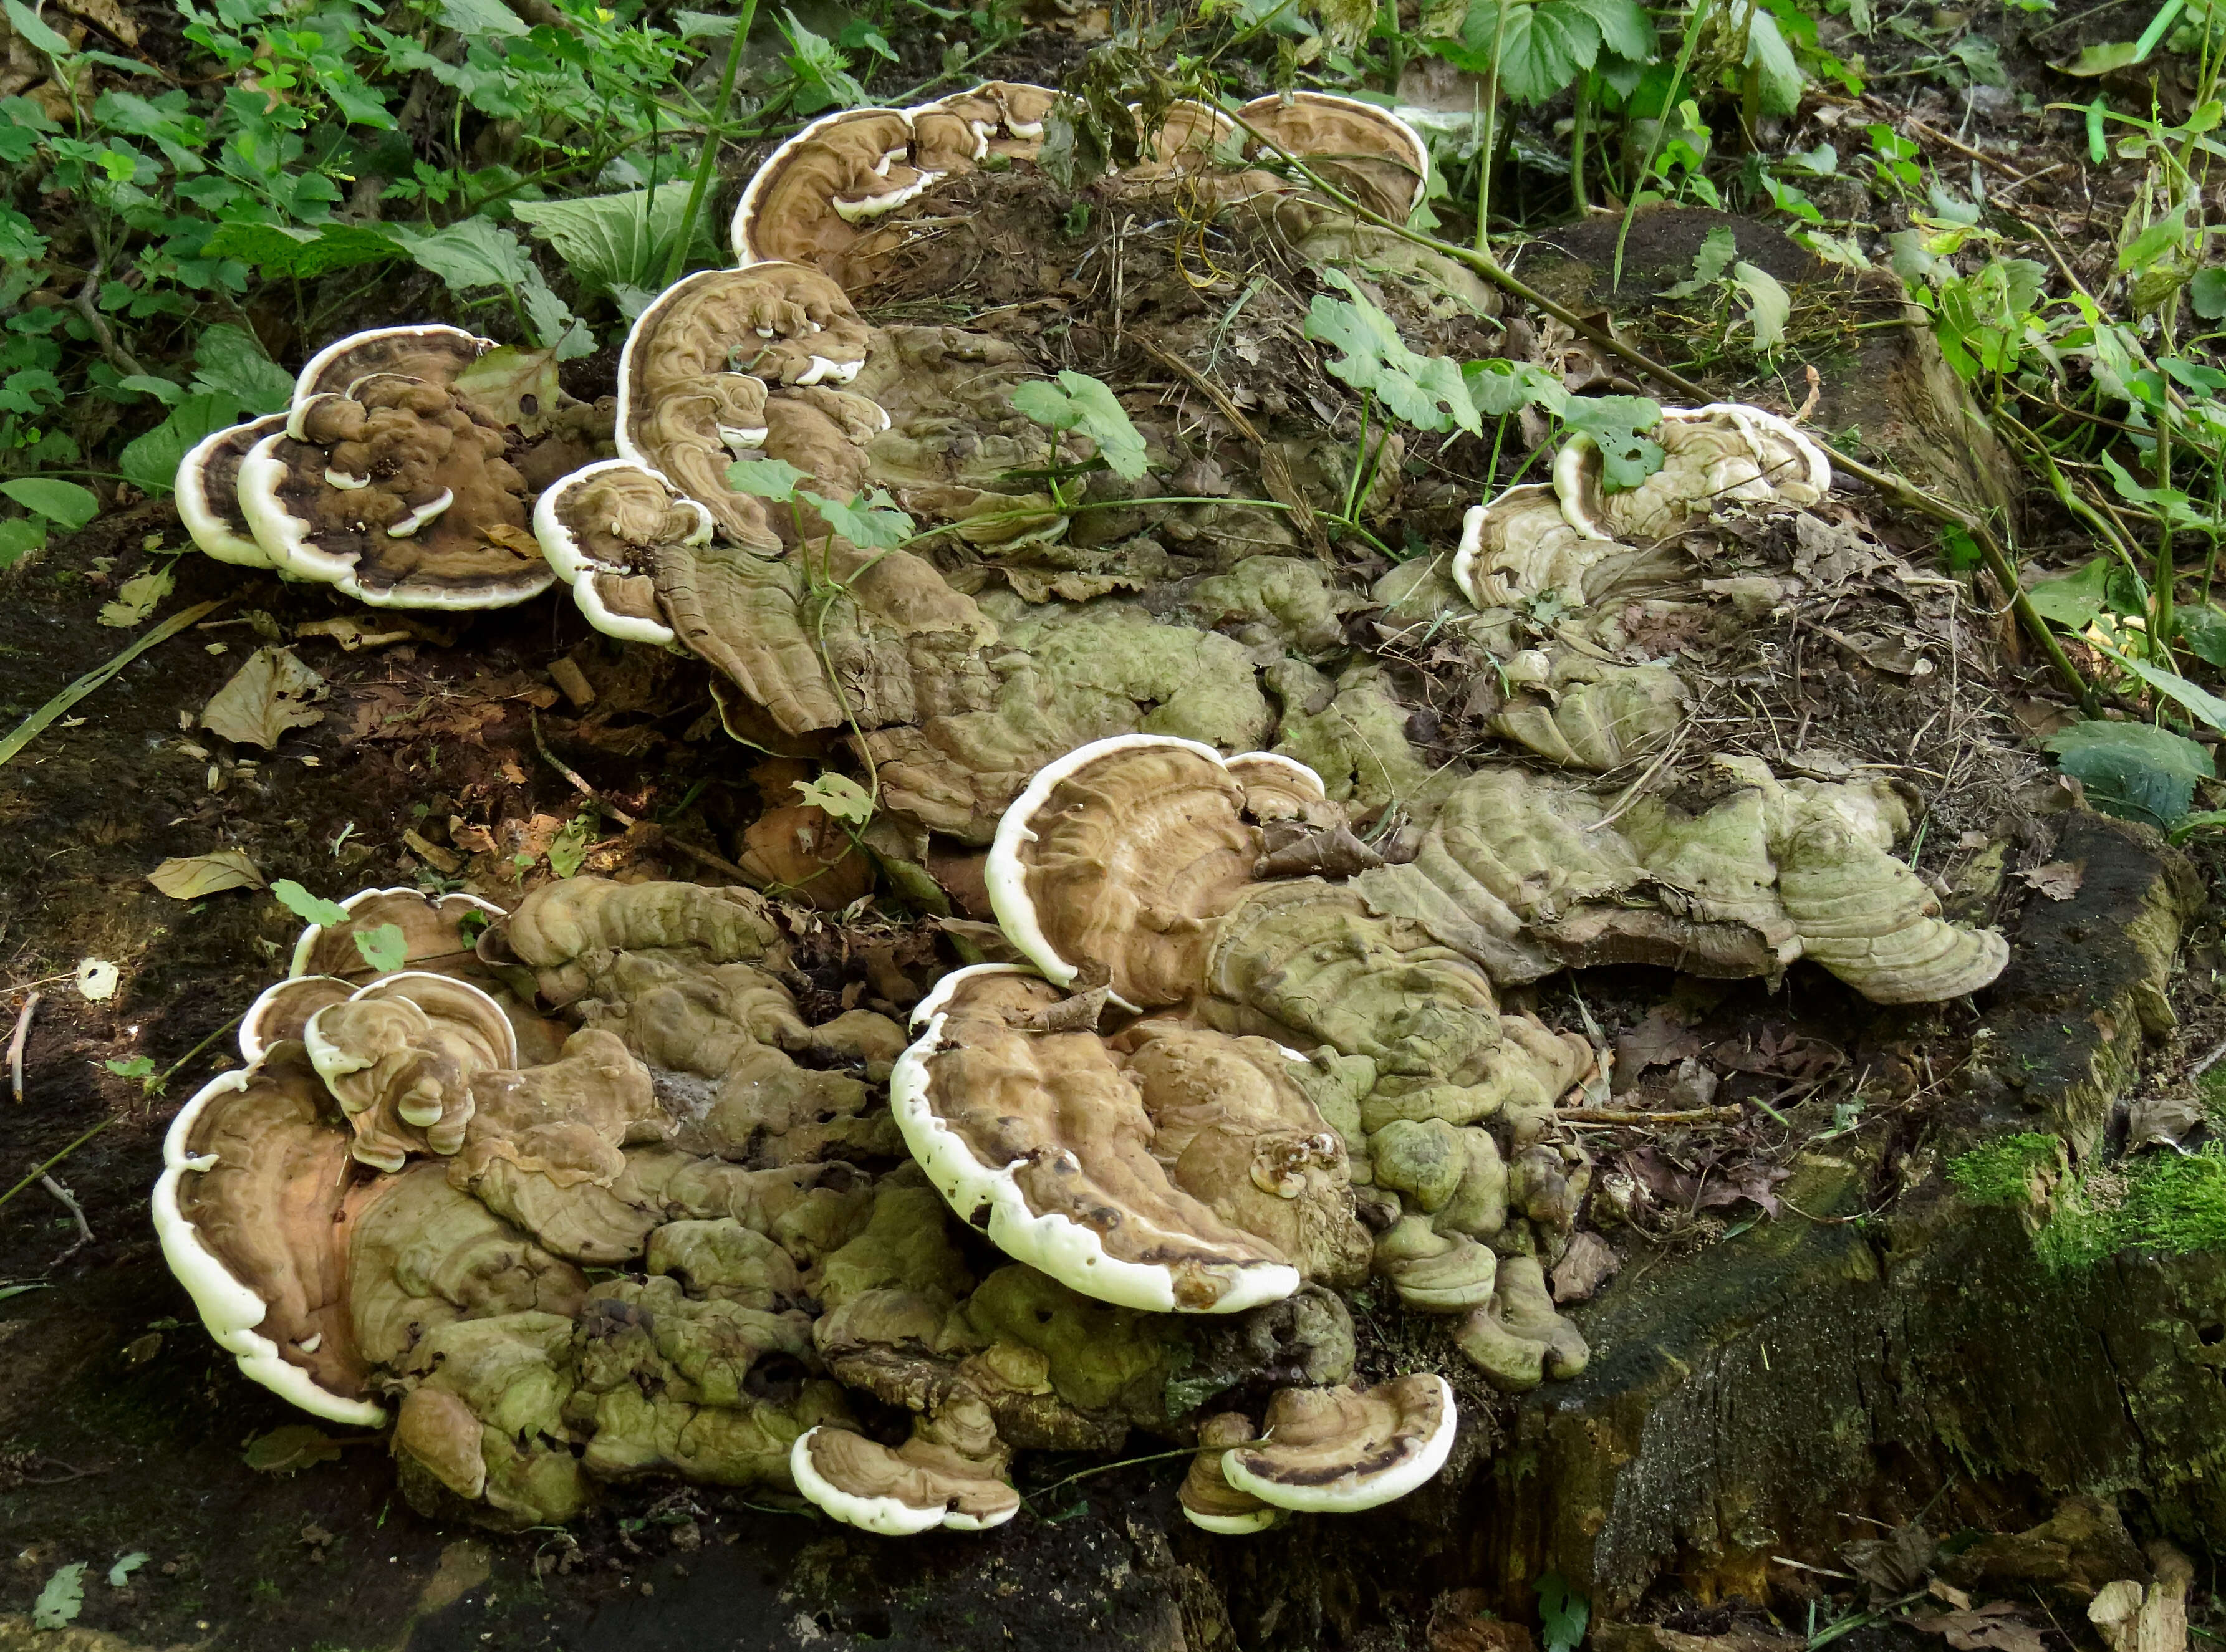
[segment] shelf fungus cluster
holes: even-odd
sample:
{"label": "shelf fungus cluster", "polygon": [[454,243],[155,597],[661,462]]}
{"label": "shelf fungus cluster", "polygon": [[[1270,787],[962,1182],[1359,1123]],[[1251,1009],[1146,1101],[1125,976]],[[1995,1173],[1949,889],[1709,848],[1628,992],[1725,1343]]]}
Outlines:
{"label": "shelf fungus cluster", "polygon": [[[509,1528],[568,1520],[590,1504],[598,1484],[662,1474],[803,1496],[837,1519],[883,1533],[995,1526],[1019,1509],[1009,1465],[1026,1448],[1116,1452],[1133,1429],[1194,1445],[1203,1417],[1259,1414],[1244,1438],[1273,1436],[1251,1493],[1294,1509],[1363,1507],[1420,1484],[1445,1458],[1451,1401],[1402,1388],[1352,1389],[1353,1327],[1332,1285],[1354,1281],[1366,1263],[1339,1140],[1262,1039],[1127,1041],[1128,1062],[1166,1075],[1165,1134],[1187,1134],[1173,1180],[1145,1155],[1160,1204],[1135,1189],[1139,1220],[1268,1257],[1273,1279],[1209,1321],[1099,1299],[994,1248],[948,1210],[877,1092],[905,1053],[899,1026],[863,1009],[811,1024],[783,978],[790,960],[770,908],[753,891],[580,878],[548,884],[509,912],[472,897],[371,889],[346,903],[347,920],[303,935],[289,977],[258,997],[241,1025],[242,1067],[206,1085],[173,1122],[153,1205],[164,1253],[213,1334],[248,1375],[320,1418],[391,1430],[404,1489],[416,1505]],[[366,970],[358,936],[401,930],[404,967]],[[1245,1107],[1215,1108],[1199,1086],[1250,1071]],[[1358,1489],[1343,1503],[1320,1495],[1341,1474]]]}
{"label": "shelf fungus cluster", "polygon": [[316,354],[299,374],[288,410],[213,433],[187,453],[175,486],[181,519],[197,546],[214,558],[330,585],[370,606],[442,609],[498,608],[537,596],[554,582],[529,526],[536,489],[591,457],[605,422],[601,410],[562,397],[550,357],[499,348],[455,327],[426,324],[379,328],[344,338]]}

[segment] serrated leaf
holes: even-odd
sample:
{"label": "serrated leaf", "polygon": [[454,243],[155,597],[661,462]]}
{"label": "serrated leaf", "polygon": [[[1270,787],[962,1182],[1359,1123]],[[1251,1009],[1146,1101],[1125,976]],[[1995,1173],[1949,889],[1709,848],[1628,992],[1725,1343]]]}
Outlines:
{"label": "serrated leaf", "polygon": [[1691,276],[1663,289],[1663,297],[1682,298],[1694,295],[1720,280],[1736,259],[1738,251],[1735,233],[1729,225],[1720,225],[1709,229],[1694,257]]}
{"label": "serrated leaf", "polygon": [[126,581],[118,589],[117,598],[103,605],[96,616],[99,625],[118,628],[134,628],[149,618],[157,606],[175,588],[171,565],[166,564],[161,568],[147,570]]}
{"label": "serrated leaf", "polygon": [[349,913],[340,904],[314,895],[297,881],[281,878],[271,884],[270,892],[289,912],[310,924],[327,927],[342,924],[348,921]]}
{"label": "serrated leaf", "polygon": [[1630,63],[1644,64],[1656,57],[1658,41],[1655,26],[1646,10],[1635,0],[1562,0],[1567,4],[1587,16],[1596,27],[1602,47]]}
{"label": "serrated leaf", "polygon": [[1469,60],[1461,66],[1479,73],[1490,73],[1497,48],[1498,87],[1504,95],[1527,105],[1542,102],[1568,86],[1580,70],[1591,67],[1597,59],[1600,36],[1599,26],[1587,12],[1568,0],[1473,0],[1463,25],[1462,38]]}
{"label": "serrated leaf", "polygon": [[1482,417],[1497,418],[1509,416],[1530,404],[1558,416],[1571,398],[1558,375],[1533,363],[1492,359],[1464,364],[1461,371],[1464,385],[1475,409]]}
{"label": "serrated leaf", "polygon": [[382,975],[403,969],[408,961],[408,945],[404,931],[396,924],[377,925],[357,932],[353,937],[355,946],[366,965]]}
{"label": "serrated leaf", "polygon": [[576,199],[512,203],[512,214],[549,243],[566,266],[588,290],[608,293],[621,286],[646,287],[658,285],[670,244],[679,232],[692,185],[676,181],[650,190]]}
{"label": "serrated leaf", "polygon": [[201,855],[166,858],[146,879],[159,893],[184,902],[232,889],[264,887],[263,875],[245,851],[232,848]]}
{"label": "serrated leaf", "polygon": [[517,236],[483,218],[468,218],[435,232],[398,232],[405,251],[411,259],[458,292],[490,285],[522,289],[535,274],[531,259]]}
{"label": "serrated leaf", "polygon": [[550,867],[559,878],[570,878],[579,874],[600,824],[600,816],[585,810],[567,822],[552,840],[547,854]]}
{"label": "serrated leaf", "polygon": [[65,531],[74,532],[90,522],[99,511],[99,496],[80,485],[48,477],[30,476],[0,482],[0,494],[60,526]]}
{"label": "serrated leaf", "polygon": [[294,377],[270,359],[253,334],[232,325],[218,324],[203,328],[195,344],[194,389],[201,393],[219,392],[234,397],[247,411],[258,415],[279,410],[289,405],[294,388]]}
{"label": "serrated leaf", "polygon": [[1539,1579],[1536,1586],[1539,1599],[1544,1652],[1572,1652],[1583,1640],[1589,1621],[1589,1604],[1587,1598],[1576,1592],[1558,1573],[1549,1573]]}
{"label": "serrated leaf", "polygon": [[1645,434],[1660,424],[1660,405],[1649,398],[1626,396],[1589,397],[1572,396],[1561,414],[1565,425],[1589,435],[1599,447],[1603,457],[1604,480],[1610,492],[1634,488],[1660,469],[1664,461],[1663,450]]}
{"label": "serrated leaf", "polygon": [[1014,407],[1025,416],[1053,430],[1073,430],[1091,439],[1098,455],[1116,475],[1131,480],[1143,477],[1148,466],[1146,444],[1109,386],[1085,374],[1063,369],[1053,382],[1033,381],[1015,387],[1010,395]]}
{"label": "serrated leaf", "polygon": [[[35,1629],[48,1630],[62,1630],[79,1617],[83,1605],[83,1579],[90,1563],[78,1562],[59,1568],[48,1579],[34,1604],[32,1619]],[[10,0],[11,10],[15,9],[16,0]]]}
{"label": "serrated leaf", "polygon": [[811,782],[792,782],[805,804],[817,806],[831,817],[862,826],[874,814],[873,796],[855,782],[841,774],[824,774]]}
{"label": "serrated leaf", "polygon": [[271,749],[287,731],[321,721],[325,714],[314,704],[329,693],[321,677],[284,647],[260,647],[207,703],[200,719],[201,726],[228,740]]}
{"label": "serrated leaf", "polygon": [[131,1573],[145,1565],[149,1557],[145,1551],[133,1551],[118,1558],[108,1571],[107,1582],[111,1588],[121,1589],[128,1585]]}
{"label": "serrated leaf", "polygon": [[1364,296],[1360,289],[1340,270],[1325,268],[1322,278],[1349,295],[1345,299],[1315,294],[1303,330],[1306,337],[1331,346],[1341,353],[1326,363],[1327,371],[1355,388],[1374,396],[1390,416],[1418,429],[1443,432],[1457,427],[1474,435],[1482,426],[1460,368],[1448,358],[1421,356],[1409,348],[1390,317]]}
{"label": "serrated leaf", "polygon": [[442,23],[461,35],[523,35],[530,32],[528,25],[498,0],[439,0]]}
{"label": "serrated leaf", "polygon": [[1766,114],[1790,115],[1798,108],[1806,81],[1775,17],[1749,2],[1752,12],[1751,19],[1741,19],[1748,28],[1746,64],[1757,71],[1760,107]]}
{"label": "serrated leaf", "polygon": [[2175,607],[2174,615],[2178,637],[2201,660],[2226,670],[2226,614],[2212,605]]}
{"label": "serrated leaf", "polygon": [[239,422],[246,410],[237,397],[226,391],[188,395],[156,427],[125,446],[119,458],[119,471],[148,494],[168,494],[174,487],[177,469],[187,452],[208,435]]}
{"label": "serrated leaf", "polygon": [[811,474],[784,461],[764,458],[735,461],[728,466],[726,479],[728,486],[736,492],[777,502],[786,502],[795,499],[798,485]]}
{"label": "serrated leaf", "polygon": [[1756,353],[1764,355],[1772,354],[1783,345],[1790,308],[1790,296],[1775,278],[1754,264],[1741,261],[1733,266],[1732,281],[1746,300]]}
{"label": "serrated leaf", "polygon": [[341,1445],[312,1425],[296,1424],[279,1427],[251,1439],[242,1458],[251,1469],[267,1472],[291,1472],[324,1462],[338,1460]]}
{"label": "serrated leaf", "polygon": [[833,531],[860,549],[893,550],[900,547],[912,537],[916,527],[912,518],[895,505],[886,492],[876,489],[869,495],[862,494],[847,502],[833,500],[805,489],[799,496],[810,502]]}
{"label": "serrated leaf", "polygon": [[2064,772],[2080,780],[2090,803],[2104,811],[2168,829],[2185,816],[2197,782],[2214,776],[2213,759],[2203,747],[2176,734],[2145,723],[2093,721],[2079,722],[2047,738],[2042,744],[2057,757]]}

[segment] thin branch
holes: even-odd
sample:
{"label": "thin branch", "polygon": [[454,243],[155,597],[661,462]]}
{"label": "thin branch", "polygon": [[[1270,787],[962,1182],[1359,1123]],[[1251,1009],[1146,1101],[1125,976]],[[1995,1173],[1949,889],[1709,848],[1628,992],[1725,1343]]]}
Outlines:
{"label": "thin branch", "polygon": [[8,1047],[7,1057],[13,1101],[19,1105],[24,1099],[23,1062],[28,1036],[36,1008],[42,1001],[43,994],[35,991],[29,994],[22,1007]]}
{"label": "thin branch", "polygon": [[105,318],[100,315],[94,300],[105,266],[97,259],[73,304],[86,321],[105,359],[120,372],[128,376],[149,376],[145,368],[119,344]]}

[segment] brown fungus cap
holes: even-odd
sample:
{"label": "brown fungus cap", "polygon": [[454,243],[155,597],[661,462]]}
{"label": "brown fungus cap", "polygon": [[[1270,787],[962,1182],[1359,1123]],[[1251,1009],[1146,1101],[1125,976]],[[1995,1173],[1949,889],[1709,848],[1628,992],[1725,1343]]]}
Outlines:
{"label": "brown fungus cap", "polygon": [[1277,1507],[1319,1514],[1369,1509],[1406,1495],[1434,1477],[1445,1465],[1455,1435],[1456,1411],[1451,1386],[1434,1374],[1415,1374],[1370,1388],[1285,1388],[1270,1399],[1262,1431],[1269,1443],[1231,1449],[1222,1462],[1230,1485]]}
{"label": "brown fungus cap", "polygon": [[914,1012],[922,1035],[900,1058],[891,1079],[892,1106],[910,1149],[948,1204],[1008,1253],[1084,1294],[1123,1306],[1162,1312],[1228,1313],[1290,1295],[1302,1281],[1299,1268],[1272,1242],[1232,1224],[1175,1183],[1153,1152],[1154,1126],[1144,1083],[1088,1024],[1062,1030],[1059,991],[1031,972],[1009,966],[976,966],[946,976]]}
{"label": "brown fungus cap", "polygon": [[238,498],[259,546],[283,573],[328,583],[372,606],[458,609],[509,606],[545,590],[554,578],[527,527],[531,499],[524,479],[507,460],[512,436],[471,399],[434,380],[378,373],[358,381],[347,394],[321,393],[295,403],[285,429],[261,439],[240,464]]}
{"label": "brown fungus cap", "polygon": [[1224,1473],[1223,1462],[1229,1449],[1254,1441],[1256,1432],[1250,1419],[1240,1413],[1225,1413],[1205,1418],[1199,1426],[1199,1448],[1177,1493],[1186,1520],[1201,1528],[1219,1534],[1249,1534],[1266,1529],[1282,1520],[1285,1511],[1230,1484]]}
{"label": "brown fungus cap", "polygon": [[181,521],[200,550],[220,561],[251,567],[271,567],[271,558],[256,541],[253,528],[239,503],[238,490],[241,462],[259,442],[283,429],[289,415],[282,411],[213,432],[191,448],[180,462],[174,487]]}
{"label": "brown fungus cap", "polygon": [[372,329],[343,337],[315,353],[296,378],[293,400],[297,403],[313,396],[328,393],[346,394],[359,381],[376,374],[399,374],[445,385],[455,382],[474,362],[495,347],[493,341],[446,324],[419,323]]}
{"label": "brown fungus cap", "polygon": [[518,1042],[503,1008],[485,992],[462,981],[429,972],[407,972],[379,977],[342,1001],[319,1009],[304,1023],[303,1037],[313,1064],[347,1116],[356,1136],[351,1151],[359,1161],[388,1172],[399,1170],[412,1151],[450,1154],[461,1149],[473,1111],[472,1085],[477,1075],[516,1064]]}
{"label": "brown fungus cap", "polygon": [[379,1185],[358,1183],[350,1172],[350,1136],[300,1043],[286,1042],[247,1069],[220,1076],[188,1101],[169,1128],[154,1203],[156,1226],[171,1269],[188,1287],[213,1337],[237,1357],[245,1374],[313,1414],[338,1421],[376,1425],[385,1413],[369,1396],[370,1362],[359,1349],[351,1319],[347,1262],[353,1221]]}
{"label": "brown fungus cap", "polygon": [[798,1437],[791,1451],[791,1471],[799,1492],[824,1512],[846,1524],[888,1535],[906,1535],[931,1529],[978,1530],[1002,1524],[1018,1512],[1021,1498],[1009,1484],[964,1454],[919,1436],[892,1450],[851,1431],[822,1425]]}
{"label": "brown fungus cap", "polygon": [[844,251],[860,236],[860,223],[898,206],[925,188],[932,178],[911,165],[912,125],[906,111],[855,108],[821,118],[781,145],[755,172],[737,206],[731,228],[732,248],[743,266],[770,261],[794,262],[833,274]]}
{"label": "brown fungus cap", "polygon": [[[1237,110],[1238,118],[1285,152],[1305,163],[1335,187],[1380,215],[1402,223],[1425,196],[1428,174],[1428,150],[1418,133],[1390,111],[1358,100],[1326,93],[1301,91],[1257,98]],[[1264,144],[1247,143],[1254,158],[1272,161],[1272,154]]]}

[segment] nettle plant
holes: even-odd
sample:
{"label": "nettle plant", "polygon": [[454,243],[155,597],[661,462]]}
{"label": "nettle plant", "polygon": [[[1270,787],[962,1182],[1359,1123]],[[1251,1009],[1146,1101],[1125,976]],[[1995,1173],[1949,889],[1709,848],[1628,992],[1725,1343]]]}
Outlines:
{"label": "nettle plant", "polygon": [[[498,0],[417,0],[386,9],[359,0],[316,0],[280,13],[257,0],[183,0],[183,61],[164,66],[99,48],[100,35],[59,32],[23,4],[7,8],[16,40],[44,59],[54,96],[0,98],[0,476],[30,470],[120,477],[150,492],[166,488],[179,454],[207,431],[283,404],[287,378],[264,346],[308,348],[404,271],[432,276],[457,315],[563,359],[595,349],[599,311],[623,322],[690,262],[716,259],[701,219],[708,136],[747,142],[833,105],[867,101],[871,67],[894,56],[878,27],[862,21],[830,41],[787,16],[774,64],[735,95],[735,17],[582,0],[549,0],[559,21],[529,24]],[[115,430],[159,423],[124,448],[114,472],[71,472]],[[569,275],[562,295],[535,251],[537,241]]]}

